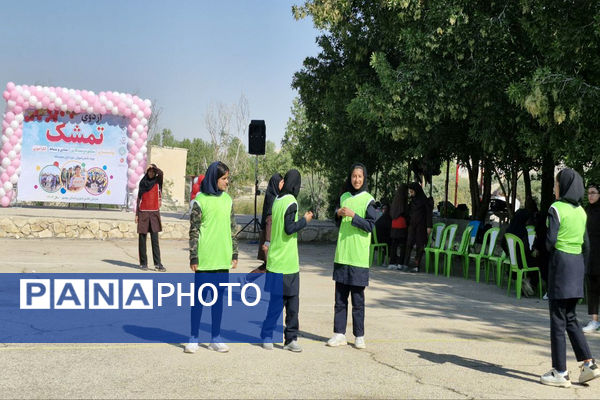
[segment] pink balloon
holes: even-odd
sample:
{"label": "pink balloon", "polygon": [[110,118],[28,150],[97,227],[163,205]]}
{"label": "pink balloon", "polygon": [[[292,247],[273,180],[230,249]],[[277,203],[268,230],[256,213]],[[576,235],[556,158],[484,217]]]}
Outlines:
{"label": "pink balloon", "polygon": [[122,114],[127,117],[130,117],[131,115],[132,114],[130,109],[129,108],[125,108]]}
{"label": "pink balloon", "polygon": [[15,84],[12,82],[8,82],[7,85],[7,89],[11,90],[15,88]]}
{"label": "pink balloon", "polygon": [[50,102],[49,98],[45,96],[43,97],[41,102],[44,108],[48,108],[48,106]]}
{"label": "pink balloon", "polygon": [[0,201],[0,203],[2,206],[3,207],[8,207],[10,203],[10,199],[9,197],[5,195]]}
{"label": "pink balloon", "polygon": [[48,104],[47,109],[51,111],[53,111],[56,107],[55,103],[52,102]]}
{"label": "pink balloon", "polygon": [[81,113],[81,109],[80,105],[76,105],[74,109],[75,113]]}
{"label": "pink balloon", "polygon": [[13,109],[14,112],[18,114],[23,112],[23,110],[22,106],[18,105],[16,105]]}
{"label": "pink balloon", "polygon": [[75,101],[73,99],[69,99],[67,102],[68,111],[69,110],[73,110],[75,107]]}
{"label": "pink balloon", "polygon": [[93,102],[93,105],[94,111],[98,111],[100,110],[102,105],[101,104],[99,100],[97,99],[96,98]]}
{"label": "pink balloon", "polygon": [[19,141],[19,137],[15,136],[17,135],[12,135],[9,140],[9,141],[13,146],[17,144]]}
{"label": "pink balloon", "polygon": [[7,90],[3,92],[3,97],[5,100],[9,100],[10,98],[11,93]]}
{"label": "pink balloon", "polygon": [[140,166],[139,166],[135,169],[135,173],[136,172],[138,176],[141,175],[144,171],[144,169]]}
{"label": "pink balloon", "polygon": [[[134,154],[134,155],[138,153],[139,152],[139,148],[134,144],[130,149],[130,153]],[[8,144],[7,142],[6,144]],[[9,149],[8,151],[10,151]],[[11,148],[12,150],[12,147]]]}
{"label": "pink balloon", "polygon": [[147,135],[146,128],[143,133],[140,136],[140,137],[142,140],[146,140],[147,139]]}
{"label": "pink balloon", "polygon": [[25,102],[24,98],[20,95],[19,95],[16,100],[17,105],[19,105],[23,106],[24,101]]}
{"label": "pink balloon", "polygon": [[12,176],[15,172],[16,168],[14,166],[10,165],[9,165],[6,170],[6,173],[10,176]]}
{"label": "pink balloon", "polygon": [[6,142],[3,146],[2,149],[7,153],[8,153],[12,150],[13,146],[10,142]]}
{"label": "pink balloon", "polygon": [[8,153],[3,150],[0,150],[0,161],[7,157]]}
{"label": "pink balloon", "polygon": [[144,113],[144,117],[147,118],[151,115],[151,110],[150,108],[146,108],[143,112]]}
{"label": "pink balloon", "polygon": [[15,114],[14,113],[10,111],[5,114],[5,121],[9,122],[9,123],[15,118]]}
{"label": "pink balloon", "polygon": [[3,120],[2,124],[2,128],[5,129],[9,127],[10,126],[8,122],[5,120]]}
{"label": "pink balloon", "polygon": [[101,106],[99,111],[101,115],[102,114],[106,114],[107,112],[106,108],[107,107]]}
{"label": "pink balloon", "polygon": [[136,147],[141,148],[144,142],[144,140],[140,138],[139,138],[135,140],[135,143]]}
{"label": "pink balloon", "polygon": [[16,159],[12,160],[11,165],[16,168],[19,168],[21,164],[20,158],[14,158]]}
{"label": "pink balloon", "polygon": [[0,180],[3,182],[9,181],[10,177],[7,173],[8,172],[3,172],[0,176]]}
{"label": "pink balloon", "polygon": [[[134,158],[135,160],[135,156],[132,154],[130,152],[127,156],[127,160],[129,164]],[[3,158],[5,157],[0,157],[0,159]]]}

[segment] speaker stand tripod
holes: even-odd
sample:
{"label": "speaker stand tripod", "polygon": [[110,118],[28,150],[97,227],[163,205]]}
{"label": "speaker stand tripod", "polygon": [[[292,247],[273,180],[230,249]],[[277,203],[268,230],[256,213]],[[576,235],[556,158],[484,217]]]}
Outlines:
{"label": "speaker stand tripod", "polygon": [[[236,233],[236,238],[242,231],[251,232],[255,234],[260,231],[260,223],[257,217],[257,198],[260,193],[258,187],[258,157],[259,156],[255,155],[255,173],[254,208],[254,217],[247,223],[243,226],[241,230]],[[254,244],[258,243],[258,241],[251,241],[250,244]],[[249,229],[250,225],[252,225],[252,230]]]}

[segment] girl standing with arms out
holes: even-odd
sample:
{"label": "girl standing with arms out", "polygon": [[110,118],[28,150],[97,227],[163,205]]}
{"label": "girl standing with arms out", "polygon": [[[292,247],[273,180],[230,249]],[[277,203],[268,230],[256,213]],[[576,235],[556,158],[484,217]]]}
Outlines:
{"label": "girl standing with arms out", "polygon": [[[194,287],[198,288],[202,284],[200,273],[229,273],[229,268],[236,268],[238,259],[237,240],[235,236],[236,223],[231,198],[226,191],[229,183],[229,168],[224,163],[216,161],[209,166],[201,186],[201,190],[196,197],[190,216],[189,244],[190,250],[190,269],[196,273]],[[223,293],[224,287],[219,286],[217,302],[211,308],[212,328],[211,326],[212,341],[208,348],[220,352],[229,352],[229,347],[220,341],[220,333],[223,305]],[[199,347],[198,340],[202,306],[195,298],[191,314],[191,338],[184,351],[188,353],[195,353]]]}
{"label": "girl standing with arms out", "polygon": [[589,249],[588,236],[586,230],[586,213],[579,204],[584,192],[582,177],[573,169],[564,169],[557,174],[554,191],[557,201],[553,203],[549,210],[546,246],[550,253],[549,268],[548,291],[550,317],[552,369],[541,377],[541,383],[552,386],[567,387],[571,385],[566,364],[566,349],[565,330],[566,330],[578,361],[584,361],[580,368],[579,384],[600,377],[600,370],[593,360],[589,347],[576,316],[576,306],[579,299],[583,297],[585,262]]}
{"label": "girl standing with arms out", "polygon": [[[284,335],[285,340],[283,349],[301,353],[302,349],[297,341],[299,304],[299,261],[297,241],[297,232],[304,228],[312,219],[313,214],[309,211],[305,213],[303,218],[298,221],[298,209],[297,198],[301,184],[301,177],[299,172],[293,169],[287,172],[283,180],[283,185],[279,194],[273,202],[272,209],[272,218],[271,239],[267,259],[267,272],[283,274],[283,304],[286,310]],[[279,315],[279,311],[269,307],[267,319],[260,334],[263,339],[263,349],[273,350],[272,336],[274,324]],[[276,303],[271,301],[270,306]]]}
{"label": "girl standing with arms out", "polygon": [[335,298],[334,335],[328,340],[327,345],[333,347],[347,344],[345,333],[347,324],[348,296],[351,295],[352,306],[353,332],[355,339],[355,347],[361,349],[366,348],[364,337],[364,291],[369,281],[369,269],[371,262],[369,258],[369,250],[371,242],[371,235],[376,219],[376,211],[373,197],[367,192],[367,172],[365,166],[361,164],[354,164],[346,180],[339,206],[336,210],[336,222],[340,226],[335,256],[333,278],[335,282]]}
{"label": "girl standing with arms out", "polygon": [[588,185],[588,198],[589,204],[586,208],[587,218],[587,230],[590,242],[590,256],[588,260],[586,275],[587,280],[588,308],[588,313],[593,318],[583,329],[584,332],[589,333],[597,331],[600,332],[600,322],[598,322],[598,314],[600,298],[600,203],[599,201],[600,197],[599,186],[595,184]]}

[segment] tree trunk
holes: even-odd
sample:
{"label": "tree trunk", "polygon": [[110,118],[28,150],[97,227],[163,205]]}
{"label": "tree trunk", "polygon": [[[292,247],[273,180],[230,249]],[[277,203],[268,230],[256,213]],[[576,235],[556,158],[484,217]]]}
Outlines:
{"label": "tree trunk", "polygon": [[448,217],[448,212],[447,208],[449,189],[449,175],[450,163],[450,159],[447,159],[446,171],[445,188],[445,200],[444,204],[443,217],[446,218]]}
{"label": "tree trunk", "polygon": [[554,172],[555,164],[552,153],[551,151],[547,151],[543,156],[542,169],[542,181],[541,192],[540,209],[542,212],[546,212],[554,201],[555,200],[553,192],[554,188]]}
{"label": "tree trunk", "polygon": [[491,198],[492,171],[492,167],[486,158],[483,162],[483,171],[482,175],[483,181],[483,186],[481,196],[481,200],[477,216],[477,219],[483,223],[486,219],[488,211]]}
{"label": "tree trunk", "polygon": [[532,199],[531,178],[529,174],[529,168],[527,168],[529,167],[523,168],[523,175],[525,191],[525,199]]}

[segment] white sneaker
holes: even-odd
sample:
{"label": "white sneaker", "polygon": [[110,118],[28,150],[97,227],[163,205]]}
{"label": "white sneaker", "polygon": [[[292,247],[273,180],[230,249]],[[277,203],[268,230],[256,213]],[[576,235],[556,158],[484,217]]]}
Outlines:
{"label": "white sneaker", "polygon": [[396,264],[389,264],[387,268],[389,270],[396,270],[398,269],[398,265]]}
{"label": "white sneaker", "polygon": [[582,329],[584,333],[589,333],[600,330],[600,322],[592,320],[590,320],[588,324]]}
{"label": "white sneaker", "polygon": [[548,293],[546,292],[543,297],[543,300],[548,300]]}
{"label": "white sneaker", "polygon": [[600,377],[600,367],[599,369],[595,362],[593,362],[589,365],[586,365],[585,363],[580,366],[580,370],[579,383],[584,383],[597,378]]}
{"label": "white sneaker", "polygon": [[540,381],[543,384],[552,386],[561,387],[567,388],[571,386],[571,382],[569,378],[568,374],[564,375],[564,376],[557,371],[554,368],[545,374],[541,376]]}
{"label": "white sneaker", "polygon": [[185,346],[184,351],[186,353],[190,353],[192,354],[196,352],[199,348],[198,339],[193,337],[191,337],[189,341]]}
{"label": "white sneaker", "polygon": [[287,344],[283,347],[284,350],[288,350],[294,352],[302,352],[302,347],[298,344],[297,340],[294,340]]}
{"label": "white sneaker", "polygon": [[263,340],[262,347],[263,349],[268,350],[273,350],[274,348],[272,338],[266,338]]}
{"label": "white sneaker", "polygon": [[225,353],[229,351],[229,347],[226,344],[217,342],[214,342],[209,345],[209,348],[213,350],[221,353]]}
{"label": "white sneaker", "polygon": [[347,342],[346,337],[344,334],[336,333],[327,341],[327,346],[332,347],[337,347],[343,345],[347,345]]}
{"label": "white sneaker", "polygon": [[354,344],[355,348],[360,349],[365,349],[366,347],[364,336],[358,336],[360,337],[356,337],[355,340]]}

